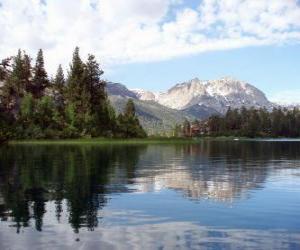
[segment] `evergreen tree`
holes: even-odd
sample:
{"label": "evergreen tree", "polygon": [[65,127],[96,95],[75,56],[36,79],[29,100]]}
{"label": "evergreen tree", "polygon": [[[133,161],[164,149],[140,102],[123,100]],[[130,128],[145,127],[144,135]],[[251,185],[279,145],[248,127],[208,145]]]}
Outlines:
{"label": "evergreen tree", "polygon": [[120,131],[122,136],[126,138],[141,138],[146,137],[146,133],[140,124],[135,112],[135,107],[134,103],[132,99],[129,99],[126,104],[123,114],[118,115],[119,129]]}
{"label": "evergreen tree", "polygon": [[47,73],[44,67],[44,64],[43,51],[40,49],[38,52],[35,66],[33,70],[34,74],[32,81],[28,89],[28,92],[32,93],[33,97],[36,98],[40,98],[45,95],[45,90],[48,86],[49,88],[49,81],[47,75]]}
{"label": "evergreen tree", "polygon": [[18,54],[14,57],[13,56],[12,72],[8,75],[4,81],[4,84],[2,88],[1,99],[2,104],[6,111],[9,111],[16,119],[19,112],[20,104],[22,98],[26,92],[26,86],[27,86],[31,76],[30,71],[30,60],[28,56],[24,57],[21,51],[22,50],[18,50]]}
{"label": "evergreen tree", "polygon": [[86,81],[86,77],[85,66],[80,57],[79,53],[79,49],[80,48],[76,47],[73,56],[72,63],[70,66],[70,70],[69,75],[67,81],[67,103],[73,107],[75,112],[75,118],[74,116],[73,126],[77,128],[81,133],[86,134],[86,128],[90,119],[90,94],[89,87]]}
{"label": "evergreen tree", "polygon": [[79,105],[81,101],[82,88],[83,84],[84,70],[84,65],[80,57],[79,53],[79,49],[77,46],[73,54],[72,62],[70,65],[70,69],[67,81],[67,91],[68,101],[75,104]]}
{"label": "evergreen tree", "polygon": [[224,132],[222,128],[225,126],[222,126],[224,123],[222,118],[216,115],[212,115],[208,120],[207,124],[208,128],[207,130],[210,136],[211,135],[218,135]]}
{"label": "evergreen tree", "polygon": [[261,134],[262,136],[266,136],[270,134],[271,130],[271,121],[269,113],[266,109],[261,109],[260,108],[259,113],[261,124]]}
{"label": "evergreen tree", "polygon": [[31,57],[24,52],[23,53],[23,76],[25,84],[25,88],[27,92],[31,92],[28,90],[32,84],[32,76]]}
{"label": "evergreen tree", "polygon": [[34,100],[31,94],[26,94],[22,99],[20,107],[20,120],[26,125],[24,126],[29,126],[29,124],[34,122],[35,106]]}
{"label": "evergreen tree", "polygon": [[130,118],[135,117],[135,107],[134,103],[132,99],[129,99],[126,104],[125,110],[124,112],[124,116]]}
{"label": "evergreen tree", "polygon": [[58,66],[57,72],[52,84],[53,92],[53,96],[55,104],[59,112],[60,113],[62,114],[64,112],[65,108],[65,94],[66,90],[65,81],[63,70],[61,65]]}
{"label": "evergreen tree", "polygon": [[3,59],[0,64],[0,81],[4,81],[8,76],[10,72],[8,68],[10,67],[10,64],[11,58],[5,58],[7,59]]}
{"label": "evergreen tree", "polygon": [[85,89],[86,95],[85,93],[86,98],[90,98],[89,102],[90,106],[91,122],[91,127],[93,127],[92,135],[94,136],[105,135],[108,131],[112,131],[110,116],[109,112],[111,111],[109,105],[107,95],[105,89],[106,82],[100,79],[103,72],[100,68],[96,60],[94,55],[89,55],[87,61],[85,65],[85,69],[84,80],[86,88]]}
{"label": "evergreen tree", "polygon": [[249,112],[249,119],[246,127],[246,131],[245,135],[249,137],[255,137],[259,135],[260,127],[260,120],[257,111],[258,110],[252,109]]}
{"label": "evergreen tree", "polygon": [[9,115],[5,110],[3,106],[0,101],[0,144],[1,144],[6,141],[11,137],[11,133],[12,127],[10,123]]}

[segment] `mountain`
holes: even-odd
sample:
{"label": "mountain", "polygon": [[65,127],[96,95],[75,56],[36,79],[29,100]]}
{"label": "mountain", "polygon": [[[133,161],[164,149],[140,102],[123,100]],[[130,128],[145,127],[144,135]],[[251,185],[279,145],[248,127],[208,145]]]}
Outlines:
{"label": "mountain", "polygon": [[108,82],[106,86],[106,90],[109,96],[117,96],[130,98],[134,99],[138,99],[138,96],[134,93],[136,92],[131,91],[125,86],[119,83],[116,83]]}
{"label": "mountain", "polygon": [[192,120],[196,119],[196,117],[183,110],[175,110],[168,107],[162,105],[154,101],[148,100],[141,100],[139,96],[135,92],[128,89],[123,85],[119,83],[107,83],[107,92],[111,103],[118,113],[122,112],[129,98],[133,99],[136,108],[136,112],[142,125],[146,130],[148,134],[167,133],[171,133],[173,129],[176,124],[181,124],[186,119]]}
{"label": "mountain", "polygon": [[264,93],[252,85],[248,83],[229,77],[225,77],[218,80],[200,80],[196,78],[189,81],[178,84],[171,88],[166,93],[152,93],[148,91],[133,91],[140,100],[153,100],[160,104],[168,107],[174,109],[187,111],[192,110],[194,114],[197,113],[197,109],[203,110],[204,107],[209,112],[215,112],[224,114],[227,111],[228,107],[237,108],[244,106],[248,108],[253,107],[258,108],[263,107],[270,109],[275,106],[266,97]]}
{"label": "mountain", "polygon": [[186,119],[192,120],[197,119],[204,119],[214,114],[225,114],[228,108],[240,108],[244,106],[247,108],[253,107],[260,108],[264,107],[270,110],[277,105],[269,101],[266,97],[264,93],[252,85],[248,83],[229,77],[225,77],[218,80],[200,80],[197,78],[176,85],[165,92],[157,93],[140,89],[129,89],[125,86],[119,83],[107,83],[107,90],[110,100],[117,112],[121,112],[129,98],[133,99],[136,106],[137,114],[142,124],[149,134],[166,131],[171,131],[175,124],[181,123]]}

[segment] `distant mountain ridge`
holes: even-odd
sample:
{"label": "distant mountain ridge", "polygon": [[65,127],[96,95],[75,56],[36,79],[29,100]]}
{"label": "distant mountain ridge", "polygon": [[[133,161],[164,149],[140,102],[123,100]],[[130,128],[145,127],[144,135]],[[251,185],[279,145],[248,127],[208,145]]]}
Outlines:
{"label": "distant mountain ridge", "polygon": [[152,100],[170,108],[181,110],[185,110],[197,105],[208,108],[220,113],[225,113],[229,107],[234,108],[239,108],[243,106],[250,108],[251,107],[259,108],[263,107],[270,109],[275,106],[266,97],[264,93],[252,85],[248,83],[229,77],[225,77],[218,80],[200,80],[196,78],[189,81],[177,84],[166,92],[157,94],[146,91],[133,90],[140,100]]}
{"label": "distant mountain ridge", "polygon": [[261,90],[248,83],[229,77],[225,77],[218,80],[199,80],[197,77],[189,81],[177,84],[165,92],[161,93],[157,93],[141,89],[128,89],[124,84],[108,82],[107,87],[107,92],[111,102],[118,113],[122,110],[128,98],[132,98],[135,103],[137,112],[142,124],[148,132],[153,133],[165,131],[171,131],[177,123],[181,123],[186,119],[190,120],[199,119],[204,119],[214,114],[225,114],[228,108],[240,108],[244,106],[247,108],[253,107],[258,108],[265,108],[270,110],[277,105],[269,101]]}

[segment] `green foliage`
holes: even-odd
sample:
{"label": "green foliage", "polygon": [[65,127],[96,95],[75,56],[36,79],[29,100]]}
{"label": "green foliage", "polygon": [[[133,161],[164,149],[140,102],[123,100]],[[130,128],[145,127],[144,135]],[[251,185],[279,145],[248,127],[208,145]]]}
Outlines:
{"label": "green foliage", "polygon": [[[79,48],[77,47],[74,52],[67,79],[65,79],[62,67],[59,65],[56,76],[49,82],[44,65],[43,51],[39,50],[34,68],[31,67],[31,59],[26,53],[19,50],[17,55],[11,59],[5,59],[0,64],[0,80],[5,83],[0,89],[0,119],[0,141],[7,137],[21,139],[62,138],[93,137],[103,136],[110,137],[116,136],[131,137],[145,137],[146,135],[135,114],[135,110],[133,102],[129,101],[125,111],[123,118],[117,119],[115,111],[109,101],[105,90],[106,82],[101,79],[103,72],[100,68],[98,63],[93,55],[89,55],[86,64],[81,59],[79,53]],[[11,70],[8,69],[12,60]]]}
{"label": "green foliage", "polygon": [[0,81],[2,81],[6,79],[8,74],[9,74],[9,72],[8,68],[10,65],[11,58],[5,58],[7,59],[3,59],[0,63]]}
{"label": "green foliage", "polygon": [[233,110],[229,109],[224,117],[217,116],[213,116],[208,119],[207,124],[207,130],[210,135],[219,136],[226,136],[231,135],[235,136],[258,137],[300,137],[300,110],[297,109],[291,110],[276,108],[271,112],[269,112],[265,109],[253,109],[255,108],[247,109],[243,108],[239,110],[237,109]]}
{"label": "green foliage", "polygon": [[0,144],[4,143],[6,141],[11,137],[11,133],[10,128],[11,130],[9,115],[5,110],[3,106],[0,102]]}
{"label": "green foliage", "polygon": [[16,119],[20,108],[21,98],[26,94],[26,90],[31,78],[31,74],[30,69],[31,69],[30,62],[30,57],[24,53],[19,50],[17,55],[11,59],[13,60],[12,67],[12,72],[5,71],[4,85],[1,89],[1,102],[5,109],[8,110]]}
{"label": "green foliage", "polygon": [[135,107],[132,99],[129,99],[124,110],[124,114],[119,114],[118,119],[118,132],[120,136],[127,138],[133,138],[131,137],[138,138],[143,138],[147,136],[146,133],[140,124],[138,119],[136,116],[135,111]]}
{"label": "green foliage", "polygon": [[44,94],[45,89],[49,86],[49,81],[47,75],[47,73],[44,67],[44,64],[43,51],[40,49],[38,52],[35,66],[33,70],[34,74],[33,81],[32,79],[30,91],[33,95],[35,98],[39,98],[45,95]]}
{"label": "green foliage", "polygon": [[34,119],[35,105],[34,100],[31,94],[26,94],[22,99],[20,109],[20,119],[24,121],[28,121],[29,122],[34,121]]}
{"label": "green foliage", "polygon": [[57,108],[61,115],[64,113],[65,105],[65,98],[66,88],[65,84],[66,84],[62,67],[63,66],[59,65],[56,75],[52,83],[52,89],[54,101]]}

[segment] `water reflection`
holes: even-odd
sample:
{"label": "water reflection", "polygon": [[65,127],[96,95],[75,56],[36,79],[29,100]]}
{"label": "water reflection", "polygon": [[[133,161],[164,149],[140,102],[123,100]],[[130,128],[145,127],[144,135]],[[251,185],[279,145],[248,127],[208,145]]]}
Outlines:
{"label": "water reflection", "polygon": [[[116,244],[120,239],[120,230],[126,230],[131,235],[130,218],[143,233],[143,237],[159,240],[158,234],[165,231],[172,232],[173,225],[182,227],[169,237],[178,237],[187,230],[197,235],[189,235],[191,243],[209,247],[209,241],[203,240],[217,233],[221,246],[226,243],[225,238],[235,239],[240,232],[245,239],[251,235],[258,240],[264,241],[273,239],[275,234],[268,232],[263,238],[264,233],[250,230],[256,228],[249,222],[244,222],[242,231],[237,231],[225,220],[219,225],[213,218],[218,211],[222,211],[219,204],[229,204],[250,198],[253,193],[264,189],[270,178],[280,171],[287,169],[296,171],[295,179],[299,180],[300,154],[300,142],[221,142],[207,141],[191,145],[172,145],[90,146],[8,146],[1,148],[0,163],[0,228],[13,227],[18,234],[27,228],[33,229],[37,232],[47,231],[47,225],[57,225],[52,234],[58,237],[59,227],[72,228],[73,232],[79,234],[81,228],[90,231],[97,229],[103,236],[102,241],[110,239]],[[154,206],[160,202],[157,196],[145,196],[127,196],[123,202],[121,194],[145,194],[156,193],[167,199],[177,199],[175,205],[173,218],[164,219],[162,215],[145,214],[150,208],[140,217],[130,207],[130,202],[138,204],[146,203]],[[191,218],[183,218],[180,212],[180,204],[190,200],[203,203],[192,205]],[[280,235],[285,239],[288,234],[294,245],[299,238],[299,234],[289,234],[283,222],[280,226],[283,231]],[[193,213],[201,209],[210,216],[200,222]],[[171,194],[163,194],[167,191],[175,191],[183,200]],[[300,186],[295,186],[295,195],[299,198]],[[212,225],[222,226],[216,231],[209,227]],[[216,206],[209,205],[206,201],[216,202]],[[236,224],[241,223],[243,218],[241,214]],[[109,226],[104,233],[103,228],[108,222]],[[204,211],[208,205],[212,209],[208,212]],[[175,247],[170,239],[170,249]],[[116,217],[116,209],[121,209]],[[292,200],[294,205],[300,203]],[[218,248],[216,241],[213,247]],[[292,216],[294,211],[289,208]],[[229,226],[230,230],[223,228]]]}
{"label": "water reflection", "polygon": [[[43,223],[43,217],[46,212],[45,207],[45,203],[49,201],[55,201],[56,218],[59,222],[63,210],[62,205],[63,198],[67,200],[67,213],[70,215],[68,221],[76,233],[80,227],[86,227],[92,230],[98,225],[97,215],[97,211],[106,205],[107,200],[105,195],[113,191],[123,192],[128,191],[124,185],[130,182],[134,175],[134,169],[137,163],[139,154],[143,151],[144,147],[64,147],[54,146],[48,147],[26,146],[10,146],[2,149],[1,153],[0,170],[0,213],[1,219],[5,221],[11,218],[15,223],[14,225],[19,233],[20,227],[28,227],[30,219],[33,219],[36,230],[41,232]],[[120,188],[116,190],[108,190],[105,186],[114,182],[118,182]]]}
{"label": "water reflection", "polygon": [[269,172],[277,169],[291,168],[299,166],[300,150],[296,144],[286,143],[272,143],[244,142],[238,143],[225,141],[221,142],[212,141],[210,142],[203,142],[199,145],[188,145],[176,147],[165,147],[163,150],[159,147],[150,151],[144,158],[149,158],[139,165],[136,183],[140,183],[141,192],[154,191],[150,189],[172,188],[183,192],[186,197],[197,199],[202,198],[230,202],[235,198],[240,198],[247,195],[249,189],[258,189],[262,187]]}

